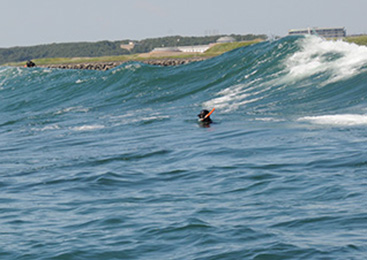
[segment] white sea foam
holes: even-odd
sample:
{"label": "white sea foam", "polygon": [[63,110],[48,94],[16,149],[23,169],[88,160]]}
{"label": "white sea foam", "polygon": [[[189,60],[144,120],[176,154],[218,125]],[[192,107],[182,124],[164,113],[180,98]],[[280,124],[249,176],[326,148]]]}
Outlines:
{"label": "white sea foam", "polygon": [[87,81],[88,80],[84,80],[78,79],[78,81],[77,79],[75,83],[78,84],[82,83]]}
{"label": "white sea foam", "polygon": [[362,68],[366,69],[367,63],[367,47],[349,43],[342,41],[330,41],[314,36],[309,36],[300,40],[301,50],[295,53],[284,61],[287,68],[288,74],[286,78],[296,80],[309,77],[324,72],[329,72],[331,75],[330,79],[325,84],[348,78],[360,73]]}
{"label": "white sea foam", "polygon": [[284,119],[279,118],[267,117],[258,117],[253,120],[257,121],[270,122],[283,122],[286,120]]}
{"label": "white sea foam", "polygon": [[158,120],[162,120],[170,118],[171,117],[167,116],[161,115],[163,116],[158,115],[160,116],[156,116],[142,117],[141,120],[144,121],[149,121]]}
{"label": "white sea foam", "polygon": [[122,66],[119,68],[113,70],[112,73],[113,74],[118,73],[120,71],[129,70],[134,72],[138,69],[141,68],[141,64],[137,63],[132,63],[134,64],[129,64]]}
{"label": "white sea foam", "polygon": [[50,124],[52,125],[48,125],[41,128],[33,128],[30,130],[35,131],[41,131],[41,132],[45,131],[56,130],[60,129],[60,126],[56,124]]}
{"label": "white sea foam", "polygon": [[260,84],[256,86],[256,83],[261,79],[256,79],[251,82],[247,84],[240,84],[229,87],[217,93],[217,97],[204,103],[204,107],[213,107],[220,108],[224,113],[229,112],[236,110],[242,106],[248,104],[255,102],[264,98],[263,92],[266,92],[270,88]]}
{"label": "white sea foam", "polygon": [[103,117],[104,119],[108,118],[110,122],[114,123],[114,125],[121,125],[137,123],[141,122],[152,121],[159,120],[157,121],[168,119],[171,117],[167,115],[165,115],[153,114],[149,116],[142,117],[139,115],[146,114],[147,114],[147,111],[151,111],[151,109],[145,109],[137,113],[135,112],[126,113],[122,115],[114,116],[109,116]]}
{"label": "white sea foam", "polygon": [[367,125],[367,115],[349,114],[339,114],[337,115],[333,115],[313,116],[303,117],[298,119],[298,121],[305,121],[310,122],[314,124],[325,125],[345,126],[366,125]]}
{"label": "white sea foam", "polygon": [[71,130],[78,131],[90,131],[98,129],[101,129],[105,127],[102,125],[82,125],[84,126],[72,127]]}
{"label": "white sea foam", "polygon": [[55,111],[55,115],[64,114],[64,113],[73,112],[81,112],[86,113],[90,110],[88,108],[84,108],[80,106],[75,106],[77,107],[71,107],[60,110],[56,112]]}

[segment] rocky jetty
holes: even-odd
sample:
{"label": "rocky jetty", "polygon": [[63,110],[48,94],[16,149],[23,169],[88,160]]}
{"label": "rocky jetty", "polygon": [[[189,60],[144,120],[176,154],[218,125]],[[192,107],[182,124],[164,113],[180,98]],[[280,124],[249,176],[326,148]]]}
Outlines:
{"label": "rocky jetty", "polygon": [[46,68],[61,69],[75,69],[94,70],[108,70],[118,66],[122,64],[124,62],[94,62],[92,63],[80,63],[60,64],[40,65],[38,67]]}
{"label": "rocky jetty", "polygon": [[[120,61],[118,62],[93,62],[87,63],[65,64],[40,65],[38,67],[48,68],[69,69],[76,69],[97,70],[101,70],[103,71],[111,69],[120,65],[127,62],[132,62],[130,61]],[[198,57],[196,58],[185,58],[153,59],[139,61],[139,62],[152,65],[163,66],[176,66],[186,64],[192,62],[201,61],[207,59],[207,57]]]}

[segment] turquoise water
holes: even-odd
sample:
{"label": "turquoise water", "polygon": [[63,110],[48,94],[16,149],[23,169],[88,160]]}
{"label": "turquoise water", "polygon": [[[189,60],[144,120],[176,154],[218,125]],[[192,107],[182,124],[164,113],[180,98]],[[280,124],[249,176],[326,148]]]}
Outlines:
{"label": "turquoise water", "polygon": [[[288,37],[275,41],[265,42],[233,51],[212,59],[176,67],[158,67],[137,63],[128,63],[107,72],[98,71],[35,69],[0,67],[0,259],[305,259],[366,259],[367,255],[367,48],[347,43],[326,41],[315,37]],[[211,110],[214,106],[216,110],[212,116],[214,123],[208,127],[200,127],[195,116],[204,108]]]}

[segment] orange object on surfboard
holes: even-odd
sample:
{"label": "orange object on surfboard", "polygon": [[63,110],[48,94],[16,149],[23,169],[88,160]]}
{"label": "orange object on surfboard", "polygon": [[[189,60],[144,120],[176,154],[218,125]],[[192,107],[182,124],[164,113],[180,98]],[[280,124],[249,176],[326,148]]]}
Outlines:
{"label": "orange object on surfboard", "polygon": [[215,108],[214,108],[206,115],[205,115],[204,119],[208,118],[215,110]]}

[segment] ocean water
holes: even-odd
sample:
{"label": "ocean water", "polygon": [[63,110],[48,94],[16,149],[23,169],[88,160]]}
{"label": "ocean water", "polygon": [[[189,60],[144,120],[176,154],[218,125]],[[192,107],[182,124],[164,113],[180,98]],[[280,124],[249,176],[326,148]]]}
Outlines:
{"label": "ocean water", "polygon": [[[238,49],[212,59],[175,67],[159,67],[132,62],[108,71],[95,71],[0,67],[0,259],[259,259],[367,259],[367,47],[336,41],[328,41],[315,37],[287,37]],[[204,108],[211,110],[215,106],[215,111],[211,117],[214,123],[206,128],[198,124],[196,115]]]}

